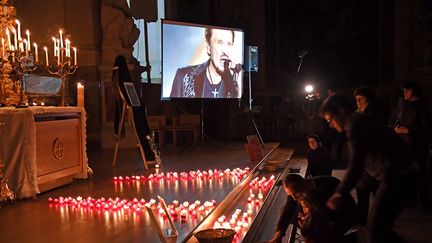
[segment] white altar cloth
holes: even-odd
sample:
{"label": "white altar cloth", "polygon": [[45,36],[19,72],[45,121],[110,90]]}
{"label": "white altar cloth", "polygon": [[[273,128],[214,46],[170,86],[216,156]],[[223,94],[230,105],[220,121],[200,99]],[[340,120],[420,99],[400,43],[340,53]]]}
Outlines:
{"label": "white altar cloth", "polygon": [[83,157],[84,166],[82,172],[75,177],[80,178],[87,178],[87,170],[88,160],[86,150],[86,113],[84,108],[80,107],[32,107],[20,109],[10,107],[0,108],[0,122],[5,124],[1,127],[0,140],[0,147],[1,157],[5,166],[4,171],[4,176],[8,181],[9,186],[16,194],[18,198],[26,198],[33,197],[40,193],[37,181],[36,149],[36,126],[34,116],[38,114],[51,113],[55,113],[76,112],[81,113]]}

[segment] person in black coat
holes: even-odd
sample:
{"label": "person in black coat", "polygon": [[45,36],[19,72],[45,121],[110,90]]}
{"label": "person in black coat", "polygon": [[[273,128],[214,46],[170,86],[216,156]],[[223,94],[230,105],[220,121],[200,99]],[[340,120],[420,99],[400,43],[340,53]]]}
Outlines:
{"label": "person in black coat", "polygon": [[419,164],[419,174],[417,182],[417,192],[420,205],[424,207],[431,207],[427,177],[427,169],[428,149],[431,137],[431,119],[428,107],[423,98],[422,92],[419,84],[412,81],[406,83],[403,88],[403,99],[400,99],[394,111],[389,124],[394,128],[394,130],[405,142],[413,150],[415,158]]}
{"label": "person in black coat", "polygon": [[[355,89],[353,96],[356,102],[357,108],[356,112],[367,114],[373,116],[383,123],[387,122],[386,121],[382,107],[376,94],[374,90],[366,86],[362,86]],[[373,177],[366,172],[364,172],[356,186],[357,202],[357,214],[358,220],[360,225],[366,225],[369,212],[370,197],[371,191],[373,194],[376,192],[377,182],[374,177]]]}
{"label": "person in black coat", "polygon": [[309,149],[307,153],[307,158],[308,164],[306,172],[306,178],[324,175],[331,175],[332,171],[330,152],[323,146],[321,140],[319,136],[315,134],[312,134],[307,137],[307,141]]}

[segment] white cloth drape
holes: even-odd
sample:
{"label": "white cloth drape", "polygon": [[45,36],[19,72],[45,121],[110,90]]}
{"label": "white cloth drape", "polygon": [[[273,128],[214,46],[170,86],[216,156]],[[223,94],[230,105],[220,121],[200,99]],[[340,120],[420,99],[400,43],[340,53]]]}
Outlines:
{"label": "white cloth drape", "polygon": [[33,197],[40,192],[37,181],[36,151],[37,147],[36,142],[36,126],[34,116],[38,114],[51,113],[55,113],[76,112],[81,113],[83,157],[84,164],[82,172],[76,175],[77,178],[87,178],[87,168],[88,162],[86,150],[86,113],[84,108],[78,107],[32,107],[21,109],[7,107],[5,108],[0,108],[0,123],[5,123],[0,129],[0,147],[1,157],[5,165],[4,170],[4,176],[8,181],[9,186],[16,194],[18,198],[24,198]]}

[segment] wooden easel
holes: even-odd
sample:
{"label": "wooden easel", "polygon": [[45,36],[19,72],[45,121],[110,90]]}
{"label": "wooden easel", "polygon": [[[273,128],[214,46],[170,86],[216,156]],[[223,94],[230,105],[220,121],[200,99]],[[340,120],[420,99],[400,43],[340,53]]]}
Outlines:
{"label": "wooden easel", "polygon": [[122,102],[122,112],[120,121],[116,137],[116,141],[115,148],[112,165],[114,167],[116,163],[117,156],[120,143],[120,139],[122,132],[123,125],[125,120],[126,113],[128,110],[129,116],[130,117],[131,117],[133,128],[136,140],[137,140],[137,145],[140,151],[141,156],[144,164],[145,169],[148,170],[148,162],[146,159],[144,150],[138,135],[137,132],[132,110],[132,106],[127,104],[126,100],[119,87],[119,92]]}

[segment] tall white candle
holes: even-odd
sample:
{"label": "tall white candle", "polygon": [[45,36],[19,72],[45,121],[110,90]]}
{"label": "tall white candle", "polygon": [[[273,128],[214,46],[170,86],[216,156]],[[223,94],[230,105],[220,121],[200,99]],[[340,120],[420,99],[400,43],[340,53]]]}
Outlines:
{"label": "tall white candle", "polygon": [[53,56],[56,56],[57,55],[56,38],[54,37],[52,37],[53,43]]}
{"label": "tall white candle", "polygon": [[84,86],[80,83],[78,83],[77,86],[77,106],[80,107],[84,107]]}
{"label": "tall white candle", "polygon": [[25,39],[19,44],[21,45],[25,45],[21,51],[23,51],[23,49],[25,49],[26,59],[27,61],[29,58],[29,47],[28,43],[26,39]]}
{"label": "tall white candle", "polygon": [[74,55],[74,65],[77,65],[77,51],[76,47],[73,47]]}
{"label": "tall white candle", "polygon": [[1,39],[2,45],[2,59],[6,58],[5,57],[5,42],[4,38]]}
{"label": "tall white candle", "polygon": [[57,55],[58,53],[57,58],[57,64],[60,65],[61,56],[61,52],[62,52],[60,48],[60,41],[59,39],[55,40],[57,41]]}
{"label": "tall white candle", "polygon": [[20,21],[16,19],[15,21],[17,25],[17,36],[18,40],[21,40],[21,34]]}
{"label": "tall white candle", "polygon": [[26,33],[28,46],[28,50],[31,51],[31,46],[30,37],[30,33],[28,29],[27,28]]}
{"label": "tall white candle", "polygon": [[60,38],[60,48],[63,48],[63,33],[62,29],[59,30]]}
{"label": "tall white candle", "polygon": [[8,41],[7,47],[8,51],[11,47],[11,40],[9,28],[6,28],[6,33]]}
{"label": "tall white candle", "polygon": [[37,43],[33,43],[33,44],[35,51],[34,58],[35,56],[35,62],[38,63],[39,62],[38,55],[38,48]]}
{"label": "tall white candle", "polygon": [[48,51],[48,50],[46,46],[44,46],[45,55],[46,59],[46,64],[48,68],[49,66]]}
{"label": "tall white candle", "polygon": [[12,28],[12,32],[14,35],[14,50],[17,50],[18,48],[17,33],[15,28]]}
{"label": "tall white candle", "polygon": [[66,46],[66,55],[65,53],[66,57],[70,57],[70,43],[69,39],[67,39],[65,40]]}

